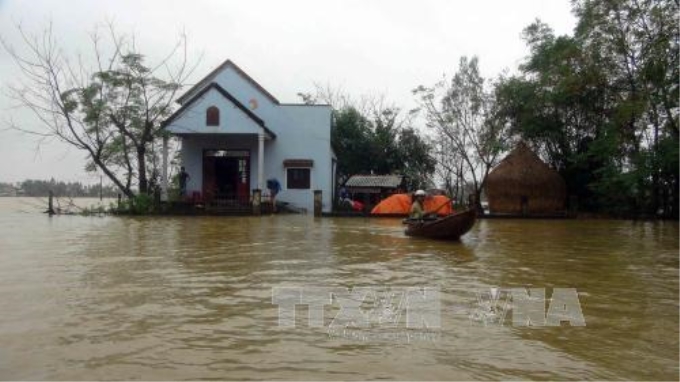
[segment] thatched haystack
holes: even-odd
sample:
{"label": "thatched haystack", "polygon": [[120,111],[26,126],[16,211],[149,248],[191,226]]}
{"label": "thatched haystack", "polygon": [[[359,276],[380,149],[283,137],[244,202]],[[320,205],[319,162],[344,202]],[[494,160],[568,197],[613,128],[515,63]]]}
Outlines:
{"label": "thatched haystack", "polygon": [[520,142],[514,150],[495,167],[487,177],[486,190],[490,212],[500,214],[538,215],[560,213],[565,211],[566,187],[564,180],[559,174],[545,163],[524,143]]}

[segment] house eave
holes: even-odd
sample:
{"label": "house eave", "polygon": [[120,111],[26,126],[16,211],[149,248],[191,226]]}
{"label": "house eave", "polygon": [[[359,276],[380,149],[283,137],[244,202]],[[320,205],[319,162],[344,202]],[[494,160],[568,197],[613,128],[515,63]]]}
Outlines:
{"label": "house eave", "polygon": [[[272,139],[276,139],[276,134],[267,127],[262,119],[255,114],[232,95],[218,84],[214,82],[206,86],[188,100],[176,111],[161,124],[162,128],[167,128],[172,122],[181,115],[195,102],[209,91],[214,89],[233,104],[264,130],[265,133]],[[192,134],[190,133],[182,133],[170,132],[175,135],[184,134]]]}
{"label": "house eave", "polygon": [[231,60],[227,59],[221,64],[183,94],[177,99],[177,103],[184,104],[189,99],[194,98],[190,96],[202,87],[204,87],[210,83],[221,71],[228,67],[232,67],[237,73],[240,76],[252,85],[274,104],[278,105],[281,103],[275,97]]}

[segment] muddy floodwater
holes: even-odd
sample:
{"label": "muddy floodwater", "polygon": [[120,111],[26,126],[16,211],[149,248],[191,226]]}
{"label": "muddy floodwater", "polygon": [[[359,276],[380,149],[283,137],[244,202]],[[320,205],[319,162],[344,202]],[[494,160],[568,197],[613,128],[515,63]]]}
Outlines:
{"label": "muddy floodwater", "polygon": [[[295,379],[333,380],[398,379],[404,380],[507,379],[593,379],[678,380],[678,222],[641,222],[606,220],[481,220],[458,244],[406,238],[399,219],[321,218],[305,216],[136,218],[60,216],[50,218],[38,212],[42,206],[32,198],[0,198],[0,380],[106,380]],[[404,316],[389,323],[374,319],[366,326],[334,330],[328,325],[341,309],[333,299],[325,309],[323,326],[310,325],[307,306],[297,305],[295,327],[279,326],[279,306],[272,302],[273,290],[280,288],[363,288],[378,291],[362,302],[362,312],[375,313],[376,308],[404,312],[376,297],[386,291],[429,287],[438,289],[438,326],[407,327]],[[548,297],[557,288],[576,290],[585,327],[562,321],[561,326],[513,325],[505,295],[488,292],[508,288],[544,288]]]}

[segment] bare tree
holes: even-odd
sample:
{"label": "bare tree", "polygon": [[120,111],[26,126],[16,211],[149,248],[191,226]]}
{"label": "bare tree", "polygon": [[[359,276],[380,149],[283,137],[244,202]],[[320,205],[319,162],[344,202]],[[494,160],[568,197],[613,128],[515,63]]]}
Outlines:
{"label": "bare tree", "polygon": [[334,85],[329,83],[324,84],[317,82],[313,82],[314,90],[306,93],[302,92],[297,93],[304,103],[312,105],[317,104],[325,104],[330,106],[334,110],[341,110],[351,108],[356,110],[363,115],[369,116],[386,109],[397,109],[396,105],[388,101],[384,94],[363,94],[358,97],[349,94],[343,87]]}
{"label": "bare tree", "polygon": [[443,187],[450,196],[459,202],[464,201],[466,196],[465,178],[465,171],[466,167],[454,144],[450,138],[439,135],[430,140],[433,148],[433,154],[436,161],[435,174],[438,179],[442,181]]}
{"label": "bare tree", "polygon": [[413,93],[418,95],[421,106],[425,113],[427,126],[434,129],[436,138],[440,143],[437,154],[439,161],[440,172],[449,177],[449,184],[454,185],[456,194],[462,195],[466,183],[472,187],[477,209],[481,211],[481,203],[480,196],[485,184],[488,173],[496,165],[503,150],[507,132],[506,126],[492,118],[493,96],[484,88],[484,81],[479,72],[477,58],[461,57],[459,69],[450,82],[444,80],[429,88],[420,85]]}
{"label": "bare tree", "polygon": [[21,70],[22,76],[18,83],[8,88],[9,96],[22,106],[31,110],[41,123],[38,129],[30,129],[11,121],[10,127],[27,133],[56,138],[86,152],[89,161],[86,170],[100,169],[127,197],[134,197],[133,184],[137,183],[140,194],[148,191],[147,164],[154,159],[147,155],[154,142],[163,134],[161,122],[171,113],[174,99],[195,67],[188,66],[186,34],[182,34],[168,55],[151,67],[144,65],[144,57],[137,48],[134,36],[119,35],[112,23],[108,23],[102,35],[102,28],[97,28],[89,35],[93,57],[88,61],[81,55],[69,57],[60,44],[51,24],[39,35],[28,34],[19,24],[17,28],[22,49],[18,50],[5,39],[0,40],[4,48]]}

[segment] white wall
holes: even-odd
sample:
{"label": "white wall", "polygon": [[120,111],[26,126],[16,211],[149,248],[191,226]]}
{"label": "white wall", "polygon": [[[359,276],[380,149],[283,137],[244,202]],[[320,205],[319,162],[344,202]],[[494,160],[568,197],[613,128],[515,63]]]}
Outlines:
{"label": "white wall", "polygon": [[[330,211],[332,206],[332,152],[330,144],[330,130],[331,110],[329,106],[279,105],[273,102],[248,81],[243,78],[228,66],[224,71],[216,76],[214,80],[248,108],[251,99],[255,99],[259,106],[252,112],[264,121],[266,126],[277,135],[275,139],[265,141],[265,151],[264,178],[277,177],[283,188],[277,199],[290,203],[296,207],[313,211],[313,191],[318,189],[323,191],[323,211]],[[182,160],[191,178],[187,186],[188,192],[202,191],[202,154],[204,149],[251,149],[251,189],[257,188],[257,135],[261,130],[260,126],[217,91],[213,89],[208,91],[201,99],[194,102],[187,111],[177,118],[168,126],[168,130],[183,135]],[[286,173],[282,162],[287,159],[310,159],[314,162],[311,172],[311,186],[309,190],[286,189]],[[205,109],[214,105],[220,109],[220,126],[216,127],[205,126]],[[184,135],[188,133],[199,133],[202,135]]]}
{"label": "white wall", "polygon": [[[244,112],[227,99],[219,92],[213,88],[204,94],[197,100],[167,127],[170,132],[178,134],[196,133],[207,134],[257,134],[262,131],[260,126]],[[219,108],[220,112],[220,124],[217,126],[206,126],[206,110],[211,106],[215,106]]]}
{"label": "white wall", "polygon": [[[307,209],[309,211],[313,211],[313,191],[317,189],[323,191],[323,211],[330,211],[332,206],[331,194],[332,183],[330,137],[330,108],[315,106],[281,106],[280,121],[285,130],[278,134],[277,138],[266,146],[270,149],[266,151],[265,170],[267,177],[273,176],[279,179],[283,187],[279,199]],[[310,190],[286,189],[286,174],[282,162],[286,159],[310,159],[314,161],[311,171]]]}

